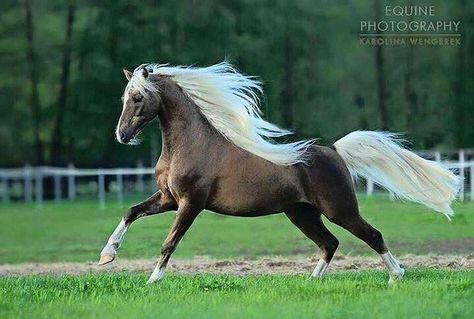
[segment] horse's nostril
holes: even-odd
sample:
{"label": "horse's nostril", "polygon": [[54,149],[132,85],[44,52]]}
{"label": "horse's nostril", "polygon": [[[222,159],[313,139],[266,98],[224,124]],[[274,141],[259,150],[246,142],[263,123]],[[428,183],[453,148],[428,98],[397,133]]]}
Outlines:
{"label": "horse's nostril", "polygon": [[121,132],[120,131],[119,136],[121,141],[124,141],[125,137],[125,133]]}

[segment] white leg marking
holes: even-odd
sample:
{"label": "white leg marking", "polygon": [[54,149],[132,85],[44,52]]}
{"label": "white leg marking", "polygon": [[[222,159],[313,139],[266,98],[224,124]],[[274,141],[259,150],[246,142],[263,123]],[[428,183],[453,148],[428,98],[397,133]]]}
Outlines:
{"label": "white leg marking", "polygon": [[149,278],[147,282],[149,284],[160,280],[164,277],[165,273],[165,269],[158,268],[158,266],[157,265]]}
{"label": "white leg marking", "polygon": [[324,259],[320,259],[317,264],[311,275],[313,277],[321,278],[327,270],[328,264]]}
{"label": "white leg marking", "polygon": [[107,244],[105,246],[101,252],[101,256],[106,255],[111,255],[115,256],[117,253],[117,249],[119,248],[124,235],[127,229],[127,227],[123,218],[122,219],[121,221],[118,225],[108,240]]}
{"label": "white leg marking", "polygon": [[389,270],[390,278],[389,283],[392,283],[402,278],[405,272],[406,271],[402,268],[401,268],[398,262],[393,256],[390,251],[386,251],[388,252],[380,255],[385,264]]}

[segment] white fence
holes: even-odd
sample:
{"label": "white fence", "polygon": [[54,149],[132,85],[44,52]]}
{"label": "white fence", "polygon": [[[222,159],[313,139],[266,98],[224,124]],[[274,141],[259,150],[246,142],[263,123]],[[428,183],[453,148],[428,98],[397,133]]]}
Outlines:
{"label": "white fence", "polygon": [[[73,201],[76,197],[77,177],[86,177],[93,178],[97,185],[96,189],[99,206],[102,210],[105,206],[106,198],[106,193],[105,176],[113,176],[116,186],[116,199],[119,203],[123,203],[124,193],[124,176],[134,176],[135,189],[140,193],[144,193],[144,176],[151,175],[153,180],[154,168],[145,168],[138,164],[136,168],[90,169],[79,169],[70,164],[67,168],[42,166],[38,167],[25,166],[21,168],[9,169],[0,169],[0,185],[1,199],[2,203],[6,203],[10,201],[10,184],[14,182],[22,184],[22,199],[26,202],[31,202],[35,201],[38,207],[42,206],[44,199],[44,178],[52,178],[54,198],[57,202],[63,199],[62,193],[64,189],[62,183],[63,179],[67,181],[67,196],[63,197]],[[439,161],[443,166],[454,171],[465,179],[459,195],[459,200],[464,201],[468,196],[470,201],[474,201],[474,161],[465,161],[464,153],[460,153],[459,161]],[[365,184],[365,193],[369,196],[374,193],[374,183],[369,179]],[[439,155],[435,159],[440,160]],[[359,191],[363,191],[359,187]]]}
{"label": "white fence", "polygon": [[9,180],[21,181],[23,185],[23,197],[25,202],[32,202],[34,197],[37,206],[41,207],[44,199],[44,179],[49,177],[53,178],[54,200],[58,201],[62,200],[62,185],[61,180],[65,178],[67,181],[67,199],[72,200],[76,199],[76,193],[77,177],[94,177],[97,183],[97,194],[100,208],[103,209],[105,206],[106,195],[105,176],[114,176],[117,186],[117,202],[123,203],[123,180],[124,176],[136,176],[136,187],[139,193],[143,193],[144,189],[144,184],[143,177],[146,175],[153,175],[155,171],[154,168],[145,168],[140,165],[136,168],[88,169],[82,169],[76,168],[71,164],[67,168],[42,166],[36,167],[26,166],[22,168],[8,169],[0,169],[1,198],[3,203],[10,201]]}

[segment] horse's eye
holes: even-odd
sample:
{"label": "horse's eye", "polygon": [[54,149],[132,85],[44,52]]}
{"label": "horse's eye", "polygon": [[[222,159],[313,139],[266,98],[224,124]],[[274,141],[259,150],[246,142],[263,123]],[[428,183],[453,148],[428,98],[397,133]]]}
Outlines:
{"label": "horse's eye", "polygon": [[136,102],[140,102],[143,98],[144,97],[140,94],[134,94],[132,97],[133,101]]}

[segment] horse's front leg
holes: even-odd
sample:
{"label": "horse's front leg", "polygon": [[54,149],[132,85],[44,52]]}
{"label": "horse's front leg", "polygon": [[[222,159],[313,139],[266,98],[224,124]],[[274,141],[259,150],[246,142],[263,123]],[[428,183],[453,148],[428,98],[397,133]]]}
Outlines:
{"label": "horse's front leg", "polygon": [[159,190],[146,200],[130,208],[120,222],[108,240],[100,255],[99,265],[103,265],[112,262],[115,258],[118,249],[123,239],[123,237],[128,228],[131,223],[141,217],[156,214],[174,209],[175,205],[174,201],[170,196],[166,196],[163,192]]}
{"label": "horse's front leg", "polygon": [[195,219],[202,209],[193,206],[188,204],[180,204],[176,216],[175,220],[168,235],[163,244],[160,258],[157,264],[148,281],[148,283],[152,283],[163,278],[165,271],[165,269],[172,254],[175,250],[179,242],[186,232],[190,227]]}

